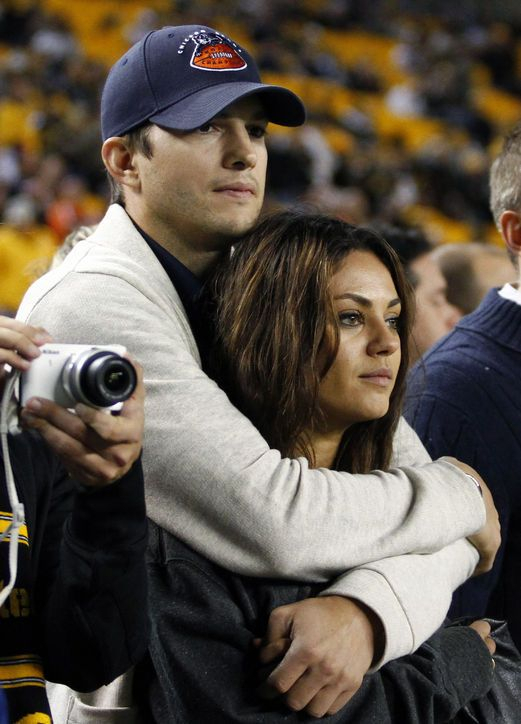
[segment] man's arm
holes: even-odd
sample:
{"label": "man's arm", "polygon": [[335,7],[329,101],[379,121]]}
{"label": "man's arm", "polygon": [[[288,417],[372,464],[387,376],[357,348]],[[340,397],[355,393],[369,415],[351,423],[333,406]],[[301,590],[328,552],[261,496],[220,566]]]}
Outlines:
{"label": "man's arm", "polygon": [[484,506],[475,485],[454,465],[446,461],[367,475],[353,475],[326,470],[310,470],[305,459],[287,460],[269,447],[251,423],[232,406],[223,392],[202,372],[182,307],[168,308],[165,298],[151,299],[153,289],[147,289],[148,298],[127,281],[103,274],[70,272],[33,307],[29,299],[21,310],[34,325],[47,320],[50,331],[58,342],[121,343],[144,364],[147,393],[144,462],[147,485],[147,505],[151,518],[204,554],[232,570],[248,574],[326,580],[365,562],[410,552],[431,552],[474,532],[484,524]]}

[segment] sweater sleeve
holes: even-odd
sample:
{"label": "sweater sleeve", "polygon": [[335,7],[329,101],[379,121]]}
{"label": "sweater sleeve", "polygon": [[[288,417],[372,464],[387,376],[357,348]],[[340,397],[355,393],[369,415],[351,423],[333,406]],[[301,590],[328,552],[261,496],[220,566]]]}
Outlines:
{"label": "sweater sleeve", "polygon": [[[64,474],[55,481],[41,553],[36,587],[45,674],[49,680],[59,682],[81,691],[91,690],[109,682],[132,666],[145,652],[148,641],[147,594],[145,561],[146,539],[146,521],[141,464],[139,460],[124,477],[110,486],[88,493],[71,493],[71,482]],[[63,534],[57,536],[63,524]]]}
{"label": "sweater sleeve", "polygon": [[324,590],[320,595],[340,595],[359,600],[371,608],[379,617],[384,627],[385,645],[382,657],[373,668],[378,668],[388,661],[413,652],[441,625],[448,612],[454,590],[471,576],[477,564],[479,556],[476,549],[469,543],[462,539],[432,554],[423,555],[413,554],[392,557],[361,566],[344,574]]}

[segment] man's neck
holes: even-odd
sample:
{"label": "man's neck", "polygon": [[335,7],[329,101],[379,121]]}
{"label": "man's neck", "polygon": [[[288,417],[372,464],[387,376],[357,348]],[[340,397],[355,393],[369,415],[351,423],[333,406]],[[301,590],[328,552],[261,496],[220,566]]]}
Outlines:
{"label": "man's neck", "polygon": [[178,237],[170,228],[166,230],[161,224],[152,224],[145,218],[141,218],[140,214],[127,207],[125,210],[136,226],[158,244],[171,254],[187,268],[197,277],[201,279],[207,276],[208,272],[215,267],[223,252],[219,251],[203,251],[194,247],[191,243],[185,241]]}

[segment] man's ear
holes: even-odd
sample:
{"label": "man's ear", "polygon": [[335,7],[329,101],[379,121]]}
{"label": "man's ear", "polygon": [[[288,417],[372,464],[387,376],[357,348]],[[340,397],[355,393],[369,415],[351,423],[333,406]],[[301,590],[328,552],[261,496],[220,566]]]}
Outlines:
{"label": "man's ear", "polygon": [[500,227],[502,235],[510,251],[517,256],[521,253],[521,214],[512,210],[508,210],[503,212],[500,218]]}
{"label": "man's ear", "polygon": [[107,170],[116,182],[124,186],[135,188],[139,187],[139,176],[137,168],[134,162],[134,154],[129,148],[123,137],[109,137],[103,144],[101,152],[102,158]]}

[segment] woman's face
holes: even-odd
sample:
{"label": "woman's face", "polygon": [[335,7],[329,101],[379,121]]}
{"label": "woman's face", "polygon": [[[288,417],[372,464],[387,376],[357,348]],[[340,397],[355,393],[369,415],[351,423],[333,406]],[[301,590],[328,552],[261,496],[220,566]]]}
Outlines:
{"label": "woman's face", "polygon": [[319,401],[324,417],[327,432],[341,432],[354,423],[376,419],[386,414],[400,364],[401,352],[398,330],[401,305],[391,274],[384,265],[373,253],[364,251],[353,251],[339,264],[332,278],[330,288],[340,327],[339,346],[335,360],[319,386]]}

